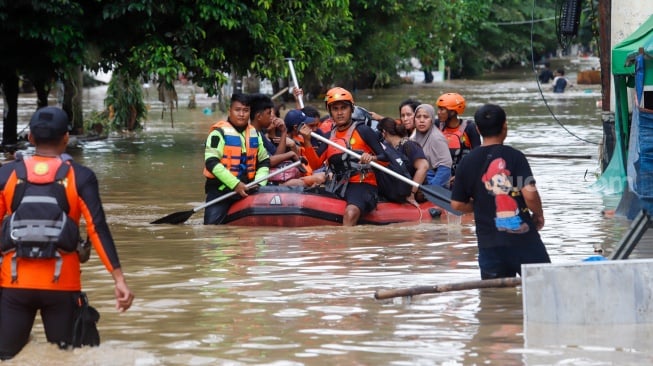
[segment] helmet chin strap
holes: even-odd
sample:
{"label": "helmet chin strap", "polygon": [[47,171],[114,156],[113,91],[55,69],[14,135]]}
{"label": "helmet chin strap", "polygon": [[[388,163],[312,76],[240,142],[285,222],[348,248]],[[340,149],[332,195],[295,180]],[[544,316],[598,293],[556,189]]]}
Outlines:
{"label": "helmet chin strap", "polygon": [[460,120],[459,122],[458,117],[456,113],[456,112],[449,110],[446,112],[448,113],[448,117],[446,123],[448,125],[450,121],[455,121],[459,124],[460,124]]}

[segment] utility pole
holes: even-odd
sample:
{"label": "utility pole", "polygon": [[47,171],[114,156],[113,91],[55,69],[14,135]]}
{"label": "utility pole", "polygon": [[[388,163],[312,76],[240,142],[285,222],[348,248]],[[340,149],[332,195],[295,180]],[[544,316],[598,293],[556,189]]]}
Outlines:
{"label": "utility pole", "polygon": [[599,46],[601,74],[602,106],[602,111],[606,112],[610,112],[611,84],[611,0],[599,0],[598,8],[599,18]]}

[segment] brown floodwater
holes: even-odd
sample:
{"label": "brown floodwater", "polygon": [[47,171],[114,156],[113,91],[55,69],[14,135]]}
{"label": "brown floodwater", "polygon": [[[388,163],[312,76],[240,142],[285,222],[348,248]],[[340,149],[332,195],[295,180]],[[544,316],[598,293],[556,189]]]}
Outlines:
{"label": "brown floodwater", "polygon": [[[161,104],[150,99],[151,111],[143,133],[86,143],[71,152],[74,158],[96,170],[109,223],[114,234],[128,282],[137,296],[132,308],[124,314],[115,311],[111,278],[95,255],[83,268],[83,282],[92,304],[100,311],[101,346],[64,352],[47,343],[38,317],[30,344],[8,365],[67,365],[71,364],[124,365],[456,365],[486,364],[503,365],[579,364],[586,365],[631,364],[653,358],[648,348],[609,347],[602,344],[528,340],[524,332],[521,288],[460,291],[379,301],[373,298],[374,291],[479,279],[473,223],[427,220],[417,223],[383,226],[286,228],[270,227],[202,226],[202,210],[182,225],[149,225],[152,220],[201,205],[204,201],[202,172],[203,144],[209,126],[220,117],[219,112],[208,115],[202,112],[216,100],[198,92],[196,109],[187,109],[188,87],[179,86],[180,102],[172,129],[168,112],[161,119]],[[608,253],[629,225],[625,219],[602,217],[601,210],[615,207],[619,197],[601,195],[592,188],[598,172],[598,143],[602,136],[598,86],[576,86],[559,96],[544,90],[545,104],[533,77],[526,71],[509,78],[481,81],[457,81],[387,90],[358,90],[355,95],[357,104],[385,115],[396,116],[398,103],[409,96],[432,104],[442,92],[457,91],[468,99],[467,117],[483,103],[492,102],[506,107],[510,129],[508,143],[533,156],[530,160],[543,201],[546,223],[541,233],[554,263],[578,262],[602,249]],[[106,88],[85,89],[86,110],[101,109]],[[28,122],[35,98],[24,94],[21,98],[21,129]],[[556,157],[591,155],[592,159]]]}

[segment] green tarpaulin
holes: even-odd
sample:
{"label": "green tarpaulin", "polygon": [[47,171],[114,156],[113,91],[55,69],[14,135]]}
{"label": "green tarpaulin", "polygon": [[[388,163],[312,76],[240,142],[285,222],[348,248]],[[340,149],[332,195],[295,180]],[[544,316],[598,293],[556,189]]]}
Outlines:
{"label": "green tarpaulin", "polygon": [[[613,48],[612,53],[612,75],[634,75],[635,72],[634,59],[640,47],[644,49],[645,52],[653,57],[653,15],[648,20],[641,25],[637,30]],[[653,86],[653,78],[650,82],[645,83]],[[653,60],[648,60],[648,62],[653,62]]]}
{"label": "green tarpaulin", "polygon": [[[629,97],[628,88],[634,88],[635,65],[634,60],[641,47],[651,58],[645,61],[645,70],[653,70],[653,16],[650,16],[640,27],[612,49],[611,71],[614,79],[615,99],[615,126],[616,146],[610,162],[599,179],[592,187],[606,194],[612,194],[629,193],[624,191],[627,181],[626,167],[628,159],[628,149],[630,137]],[[653,85],[653,72],[645,72],[644,85]],[[620,207],[631,205],[623,199],[628,195],[624,194]]]}

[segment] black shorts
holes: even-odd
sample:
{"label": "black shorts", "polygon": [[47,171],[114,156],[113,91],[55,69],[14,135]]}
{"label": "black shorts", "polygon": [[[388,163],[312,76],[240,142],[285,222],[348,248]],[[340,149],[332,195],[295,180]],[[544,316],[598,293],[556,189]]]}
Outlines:
{"label": "black shorts", "polygon": [[353,183],[349,182],[345,194],[345,199],[348,205],[353,205],[359,208],[362,215],[366,214],[375,209],[378,199],[378,190],[376,186],[365,183]]}

